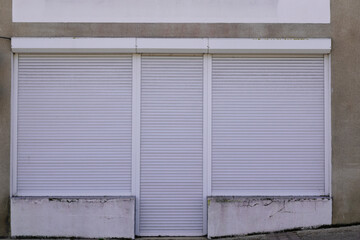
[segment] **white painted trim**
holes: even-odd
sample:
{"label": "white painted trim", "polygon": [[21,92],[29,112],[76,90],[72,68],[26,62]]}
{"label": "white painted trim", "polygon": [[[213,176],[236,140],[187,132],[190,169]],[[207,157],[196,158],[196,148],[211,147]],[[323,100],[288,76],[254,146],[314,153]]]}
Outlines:
{"label": "white painted trim", "polygon": [[331,39],[327,38],[309,39],[280,38],[272,39],[229,38],[165,38],[161,39],[155,38],[28,38],[16,37],[12,39],[12,51],[16,53],[203,53],[226,54],[326,54],[330,52],[331,48]]}
{"label": "white painted trim", "polygon": [[135,203],[135,234],[139,234],[140,204],[140,176],[141,178],[140,171],[141,173],[140,166],[140,132],[141,124],[140,120],[141,110],[141,55],[137,54],[133,54],[133,86],[132,84],[133,90],[133,101],[132,105],[133,113],[132,127],[133,135],[133,154],[132,160],[134,169],[133,170],[133,177],[134,181],[133,190],[133,194],[136,198]]}
{"label": "white painted trim", "polygon": [[140,74],[139,70],[140,62],[140,56],[136,54],[133,54],[132,59],[133,59],[132,66],[132,195],[136,196],[139,189],[139,171],[140,163],[139,165],[140,157],[140,100]]}
{"label": "white painted trim", "polygon": [[136,51],[139,53],[208,53],[208,38],[138,38],[137,41]]}
{"label": "white painted trim", "polygon": [[10,152],[10,189],[10,196],[15,196],[18,194],[17,191],[17,114],[18,108],[17,110],[18,90],[18,54],[14,54],[11,58],[11,69],[12,67],[11,76],[11,121],[10,132],[11,130],[10,139],[10,145],[11,143]]}
{"label": "white painted trim", "polygon": [[331,167],[332,152],[332,148],[331,141],[332,143],[331,124],[331,58],[330,54],[324,56],[324,92],[325,122],[325,194],[331,196],[331,173],[332,165]]}
{"label": "white painted trim", "polygon": [[269,58],[267,57],[276,58],[290,58],[294,57],[299,58],[307,58],[311,57],[316,58],[323,58],[324,56],[324,54],[252,54],[246,53],[248,54],[211,54],[211,56],[221,57],[232,58]]}
{"label": "white painted trim", "polygon": [[210,108],[211,102],[208,100],[211,99],[211,55],[205,54],[203,58],[203,193],[204,203],[203,210],[204,208],[203,219],[203,234],[206,235],[207,233],[207,196],[211,195],[211,182],[209,182],[210,177],[210,173],[209,169],[211,168],[211,115]]}
{"label": "white painted trim", "polygon": [[148,239],[148,237],[151,237],[151,240],[157,239],[155,240],[162,239],[182,239],[182,237],[187,237],[186,240],[195,239],[200,238],[199,233],[198,231],[193,231],[189,230],[185,233],[180,231],[167,231],[166,234],[162,235],[157,233],[150,233],[146,232],[141,234],[143,235],[138,235],[136,234],[134,235],[139,236],[139,239],[145,238],[143,239]]}
{"label": "white painted trim", "polygon": [[69,0],[65,1],[53,0],[13,0],[12,16],[14,22],[73,22],[84,23],[88,22],[99,23],[183,23],[330,23],[330,0],[240,0],[155,0],[79,0],[73,1]]}
{"label": "white painted trim", "polygon": [[16,53],[134,53],[136,44],[135,42],[135,38],[66,38],[42,38],[20,37],[16,37],[11,39],[12,51]]}
{"label": "white painted trim", "polygon": [[208,120],[207,121],[208,129],[207,142],[208,148],[206,149],[207,153],[207,184],[207,192],[209,197],[212,193],[212,55],[207,55],[206,59],[208,67],[207,68],[207,86],[206,84],[207,89],[206,90],[207,94],[206,98],[207,108],[207,116]]}
{"label": "white painted trim", "polygon": [[270,197],[279,196],[322,196],[324,195],[324,191],[301,191],[303,192],[296,191],[280,190],[276,191],[272,190],[265,191],[263,190],[259,191],[259,190],[238,191],[228,190],[229,191],[224,190],[222,191],[212,191],[211,197],[212,196],[265,196],[267,197],[272,196]]}
{"label": "white painted trim", "polygon": [[132,74],[133,72],[132,91],[132,191],[131,191],[134,196],[138,197],[140,190],[139,191],[140,185],[140,127],[140,71],[139,73],[140,65],[141,60],[139,55],[133,53]]}
{"label": "white painted trim", "polygon": [[322,54],[329,53],[331,49],[331,40],[327,38],[310,39],[304,38],[305,39],[283,38],[265,38],[241,39],[209,38],[209,53],[220,54],[244,54],[248,53],[255,54],[285,54],[283,53],[292,54]]}
{"label": "white painted trim", "polygon": [[17,196],[26,197],[47,197],[51,196],[56,197],[95,197],[97,196],[102,197],[107,196],[111,197],[124,196],[132,196],[131,192],[127,191],[110,191],[106,190],[102,191],[97,191],[95,196],[93,191],[89,190],[80,191],[76,190],[56,191],[27,191],[21,190],[23,191],[17,191]]}

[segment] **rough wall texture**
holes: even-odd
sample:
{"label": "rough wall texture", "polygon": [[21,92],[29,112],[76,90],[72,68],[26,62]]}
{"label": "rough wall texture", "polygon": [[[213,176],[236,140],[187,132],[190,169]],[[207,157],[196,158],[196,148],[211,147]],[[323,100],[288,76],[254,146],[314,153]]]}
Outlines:
{"label": "rough wall texture", "polygon": [[0,36],[4,37],[9,37],[11,36],[12,28],[12,0],[1,0],[0,3]]}
{"label": "rough wall texture", "polygon": [[309,37],[329,37],[331,27],[327,24],[220,24],[192,23],[188,24],[178,23],[88,23],[90,24],[82,23],[13,23],[13,36],[22,37],[26,36],[29,37],[49,36],[58,37],[85,37],[89,36],[94,37],[196,37],[235,37],[249,38],[268,37],[300,37],[304,38]]}
{"label": "rough wall texture", "polygon": [[208,197],[208,237],[211,238],[224,236],[241,235],[252,233],[278,231],[288,229],[325,225],[331,224],[331,199],[328,197],[279,197],[264,198],[260,197]]}
{"label": "rough wall texture", "polygon": [[[11,45],[9,40],[7,39],[0,38],[0,236],[8,236],[10,228],[9,213],[10,204],[9,200],[10,178],[10,107],[11,85]],[[12,27],[11,20],[11,0],[2,0],[0,3],[0,36],[5,37],[11,36]]]}
{"label": "rough wall texture", "polygon": [[67,198],[24,197],[15,197],[11,199],[11,220],[12,230],[11,234],[13,237],[20,236],[72,237],[95,238],[124,238],[133,239],[135,230],[135,197],[123,197],[107,198],[103,197]]}
{"label": "rough wall texture", "polygon": [[10,109],[11,81],[11,58],[10,41],[5,39],[0,39],[0,236],[7,236],[9,229],[9,200],[10,178]]}
{"label": "rough wall texture", "polygon": [[332,181],[333,203],[333,224],[342,224],[360,222],[360,190],[359,186],[360,180],[360,77],[360,17],[359,13],[360,9],[360,0],[332,0],[331,5],[331,28],[333,45],[332,54],[332,150]]}

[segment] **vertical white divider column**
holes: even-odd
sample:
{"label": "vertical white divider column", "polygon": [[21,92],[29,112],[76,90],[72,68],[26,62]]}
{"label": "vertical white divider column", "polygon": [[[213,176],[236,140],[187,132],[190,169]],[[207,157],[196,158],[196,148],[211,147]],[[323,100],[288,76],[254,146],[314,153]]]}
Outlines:
{"label": "vertical white divider column", "polygon": [[11,65],[12,67],[11,90],[11,141],[10,160],[11,158],[10,164],[11,168],[10,187],[10,196],[13,196],[17,194],[17,112],[18,90],[18,54],[14,54],[12,58],[12,62]]}
{"label": "vertical white divider column", "polygon": [[132,90],[132,193],[136,198],[136,213],[135,215],[136,229],[135,231],[137,235],[139,232],[139,213],[140,181],[140,105],[141,83],[141,54],[133,54],[133,64],[132,69],[133,73]]}
{"label": "vertical white divider column", "polygon": [[325,117],[325,137],[325,190],[325,194],[327,194],[331,196],[331,154],[332,150],[331,141],[331,61],[331,57],[328,53],[328,55],[324,55],[324,96],[325,114],[324,119]]}
{"label": "vertical white divider column", "polygon": [[204,235],[207,234],[207,198],[211,193],[211,55],[207,54],[204,54],[203,65],[203,184],[204,206],[204,215],[203,213],[204,218],[203,223]]}

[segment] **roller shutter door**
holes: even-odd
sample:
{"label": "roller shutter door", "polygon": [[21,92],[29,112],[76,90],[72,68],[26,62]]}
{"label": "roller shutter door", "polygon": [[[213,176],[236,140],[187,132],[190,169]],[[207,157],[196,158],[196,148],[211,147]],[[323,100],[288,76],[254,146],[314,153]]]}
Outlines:
{"label": "roller shutter door", "polygon": [[68,195],[72,196],[85,195],[110,195],[129,194],[131,190],[131,106],[132,80],[132,56],[100,55],[25,55],[19,55],[18,66],[18,118],[17,141],[18,150],[17,187],[19,195],[40,195],[61,196]]}
{"label": "roller shutter door", "polygon": [[[19,54],[17,68],[17,153],[16,176],[17,196],[75,196],[128,195],[137,192],[137,234],[144,236],[197,236],[206,234],[206,195],[325,195],[325,151],[324,56],[226,56],[214,55],[210,57],[177,55],[169,56],[139,56],[107,54]],[[132,78],[136,79],[136,88],[132,89]],[[133,149],[140,149],[140,160],[137,154]],[[204,75],[204,66],[209,69]],[[132,122],[132,114],[137,121]],[[140,167],[132,169],[133,164]]]}
{"label": "roller shutter door", "polygon": [[203,137],[202,133],[203,123],[203,69],[202,71],[203,61],[202,57],[169,57],[143,56],[141,64],[141,85],[141,155],[140,206],[139,235],[177,235],[181,236],[188,235],[203,235],[203,204],[204,200],[203,191],[203,149]]}
{"label": "roller shutter door", "polygon": [[219,195],[314,195],[325,194],[324,157],[324,59],[321,55],[312,57],[213,57],[212,70],[212,194]]}

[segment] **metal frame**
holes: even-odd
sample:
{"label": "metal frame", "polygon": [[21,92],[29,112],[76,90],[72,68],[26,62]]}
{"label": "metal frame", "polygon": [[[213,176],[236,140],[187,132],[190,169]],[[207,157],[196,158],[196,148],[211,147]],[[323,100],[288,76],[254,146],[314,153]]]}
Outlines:
{"label": "metal frame", "polygon": [[133,100],[132,104],[133,104],[132,108],[133,112],[132,126],[132,151],[133,149],[132,155],[133,159],[132,160],[132,194],[136,197],[135,204],[135,222],[136,220],[135,229],[135,234],[139,234],[139,225],[140,211],[139,213],[140,205],[140,171],[141,173],[140,166],[140,126],[141,90],[141,55],[137,54],[133,54],[133,86],[132,84],[133,92]]}
{"label": "metal frame", "polygon": [[12,57],[11,68],[12,66],[11,89],[11,128],[10,143],[11,141],[10,150],[10,196],[17,196],[17,124],[18,102],[17,104],[18,98],[18,54],[13,54]]}
{"label": "metal frame", "polygon": [[[137,116],[141,116],[141,56],[190,56],[203,57],[203,235],[207,235],[207,198],[210,194],[208,180],[210,179],[208,173],[208,168],[211,164],[211,156],[206,154],[211,153],[211,142],[208,141],[211,139],[211,131],[209,123],[211,123],[211,104],[207,104],[210,96],[211,99],[211,55],[207,54],[187,53],[145,53],[141,54],[133,54],[134,58],[138,58],[138,63],[134,60],[133,71],[138,72],[134,74],[134,81],[138,82],[132,86],[139,86],[137,99],[135,103],[139,105],[136,108],[139,112]],[[136,199],[135,228],[135,235],[138,236],[144,236],[140,235],[140,199],[141,171],[140,164],[141,160],[140,156],[140,131],[141,124],[140,117],[138,122],[134,122],[132,123],[138,126],[139,132],[134,136],[139,138],[139,139],[134,141],[138,144],[137,148],[139,149],[139,154],[135,160],[137,162],[135,171],[136,179],[135,193]],[[184,233],[174,231],[172,234],[176,236],[178,235],[191,237],[195,235],[190,233],[184,235]],[[159,235],[157,234],[149,234],[151,235],[144,235],[150,237]],[[138,70],[134,69],[138,68]]]}
{"label": "metal frame", "polygon": [[204,199],[203,204],[203,221],[204,219],[203,227],[203,235],[207,234],[207,196],[211,195],[211,91],[212,87],[211,76],[211,65],[212,67],[211,59],[211,55],[205,53],[203,61],[203,195]]}
{"label": "metal frame", "polygon": [[136,220],[135,229],[135,234],[139,234],[140,204],[140,159],[140,122],[141,90],[141,56],[138,54],[133,54],[133,86],[132,84],[133,90],[133,103],[132,101],[133,107],[133,115],[132,126],[133,156],[132,162],[133,164],[132,174],[133,174],[132,178],[133,182],[132,187],[132,193],[135,197],[135,222]]}
{"label": "metal frame", "polygon": [[332,195],[331,182],[331,174],[332,168],[331,164],[332,154],[332,147],[331,118],[331,54],[326,54],[328,55],[324,55],[324,92],[325,122],[325,194],[330,196]]}

